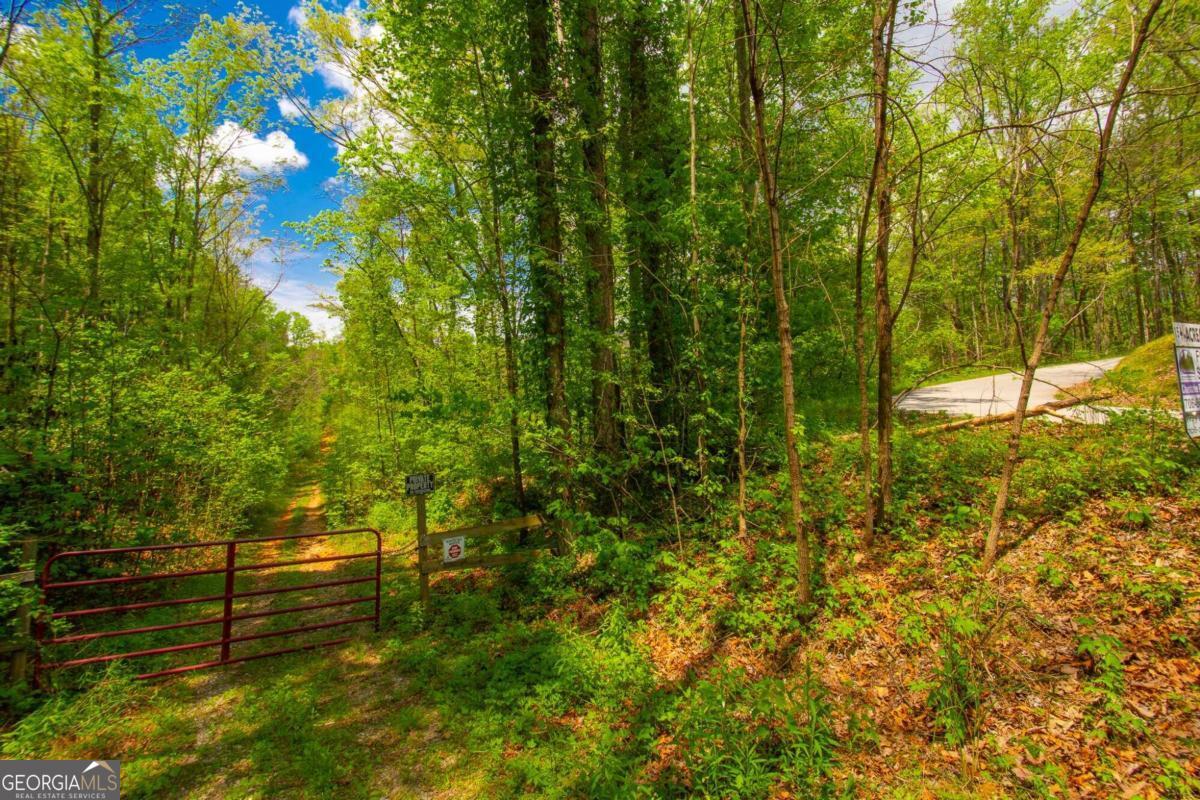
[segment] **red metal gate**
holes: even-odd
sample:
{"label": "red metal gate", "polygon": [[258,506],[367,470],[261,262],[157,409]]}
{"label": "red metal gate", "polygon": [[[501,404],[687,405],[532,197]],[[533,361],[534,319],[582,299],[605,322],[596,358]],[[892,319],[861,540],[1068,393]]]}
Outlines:
{"label": "red metal gate", "polygon": [[[114,586],[151,581],[177,581],[209,575],[224,574],[223,593],[80,608],[41,614],[34,634],[39,646],[34,680],[39,681],[45,671],[219,647],[219,658],[142,673],[135,677],[147,679],[340,644],[349,640],[350,636],[246,655],[231,655],[231,645],[281,636],[290,636],[347,625],[371,622],[378,631],[380,620],[382,541],[379,532],[370,528],[205,542],[71,551],[55,554],[46,563],[41,573],[42,603],[47,606],[52,593],[98,586]],[[224,551],[224,566],[76,580],[51,581],[51,568],[66,559],[159,555],[207,550]],[[98,615],[127,613],[156,608],[212,603],[223,602],[223,614],[161,624],[61,635],[56,637],[47,621],[62,620],[78,621]],[[221,636],[188,643],[61,660],[42,661],[50,647],[82,644],[108,638],[153,634],[171,630],[220,625]],[[239,546],[331,537],[349,536],[355,534],[372,534],[376,545],[371,551],[237,564]],[[234,590],[238,574],[310,564],[359,560],[374,559],[373,574],[297,585]],[[301,591],[308,592],[373,582],[373,594],[282,608],[269,608],[235,613],[235,600]],[[234,622],[359,604],[373,603],[373,613],[272,630],[234,635]]]}

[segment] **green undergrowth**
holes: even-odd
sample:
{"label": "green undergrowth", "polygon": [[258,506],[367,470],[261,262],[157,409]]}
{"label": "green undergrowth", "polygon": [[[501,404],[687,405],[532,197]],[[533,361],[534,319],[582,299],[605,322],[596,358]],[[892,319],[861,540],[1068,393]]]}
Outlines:
{"label": "green undergrowth", "polygon": [[[886,790],[858,766],[878,757],[888,732],[867,711],[852,682],[833,680],[831,669],[871,642],[886,618],[895,634],[894,656],[923,665],[909,683],[921,748],[988,747],[989,714],[1013,688],[997,681],[998,637],[1014,617],[1013,601],[978,580],[978,549],[1004,444],[1004,430],[980,430],[938,438],[899,436],[894,529],[875,554],[884,565],[868,575],[855,565],[854,443],[809,449],[807,515],[819,561],[816,609],[795,604],[794,543],[782,533],[782,476],[758,474],[750,485],[749,537],[736,538],[733,508],[718,504],[707,517],[628,532],[597,524],[576,540],[572,559],[542,559],[494,573],[450,573],[435,582],[432,606],[422,610],[412,572],[391,561],[385,577],[383,630],[340,649],[272,659],[153,684],[132,682],[126,666],[97,670],[89,687],[51,695],[3,737],[3,757],[120,757],[127,797],[629,797],[814,798],[904,796],[915,786],[944,786],[931,796],[970,796],[954,763],[942,764],[949,781],[899,776]],[[1200,501],[1200,464],[1171,419],[1128,413],[1102,429],[1032,423],[1015,489],[1010,545],[1043,524],[1084,528],[1099,523],[1173,546],[1159,526],[1149,498],[1170,496],[1184,506]],[[1114,573],[1085,538],[1074,549],[1045,553],[1028,569],[1031,584],[1056,599],[1099,573],[1122,595],[1076,626],[1065,647],[1086,666],[1081,674],[1089,724],[1126,748],[1147,734],[1125,695],[1130,647],[1116,633],[1125,597],[1134,597],[1164,626],[1187,609],[1191,591],[1175,567],[1145,567]],[[975,780],[1009,786],[995,796],[1054,796],[1066,766],[1043,757],[1032,767],[1004,750],[974,769]],[[1165,754],[1147,774],[1186,789],[1192,775]],[[1174,645],[1184,657],[1195,648],[1185,637]],[[388,531],[389,544],[403,544],[404,531]]]}

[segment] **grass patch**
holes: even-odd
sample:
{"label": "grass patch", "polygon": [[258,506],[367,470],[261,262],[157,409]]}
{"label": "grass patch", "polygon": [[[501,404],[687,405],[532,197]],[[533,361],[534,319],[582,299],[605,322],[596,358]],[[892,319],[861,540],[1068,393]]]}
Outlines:
{"label": "grass patch", "polygon": [[1107,403],[1112,405],[1166,408],[1178,407],[1178,385],[1174,361],[1174,344],[1172,336],[1164,336],[1139,347],[1122,360],[1118,366],[1094,382],[1092,387],[1097,393],[1114,395]]}

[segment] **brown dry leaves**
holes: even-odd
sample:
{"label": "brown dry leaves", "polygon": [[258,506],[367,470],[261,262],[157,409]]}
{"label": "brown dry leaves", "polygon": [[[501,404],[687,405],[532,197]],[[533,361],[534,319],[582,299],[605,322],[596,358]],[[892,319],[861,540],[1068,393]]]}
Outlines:
{"label": "brown dry leaves", "polygon": [[[1166,759],[1175,760],[1194,778],[1200,775],[1200,662],[1195,654],[1200,641],[1200,584],[1196,572],[1200,510],[1168,501],[1148,500],[1154,520],[1146,529],[1131,529],[1122,517],[1098,502],[1087,507],[1082,526],[1044,526],[1005,557],[995,586],[999,605],[1013,609],[998,628],[992,645],[978,736],[973,744],[952,752],[938,743],[920,683],[934,674],[936,643],[907,647],[895,636],[900,616],[896,599],[906,594],[905,582],[896,578],[889,560],[860,572],[860,579],[886,597],[872,607],[873,625],[858,636],[853,647],[820,647],[824,680],[845,709],[866,710],[880,739],[877,747],[849,754],[841,771],[859,777],[873,797],[903,786],[936,797],[958,792],[1020,796],[1037,787],[1055,797],[1164,797],[1156,779]],[[1124,706],[1145,724],[1145,732],[1122,736],[1109,732],[1091,684],[1090,661],[1078,653],[1079,636],[1087,629],[1117,637],[1124,646]],[[1065,584],[1056,589],[1037,577],[1048,553],[1060,557]],[[933,539],[925,545],[925,562],[934,566],[945,561],[944,545]],[[940,593],[948,581],[935,577],[935,586],[906,593],[917,602]],[[1183,597],[1177,604],[1155,605],[1154,594]]]}

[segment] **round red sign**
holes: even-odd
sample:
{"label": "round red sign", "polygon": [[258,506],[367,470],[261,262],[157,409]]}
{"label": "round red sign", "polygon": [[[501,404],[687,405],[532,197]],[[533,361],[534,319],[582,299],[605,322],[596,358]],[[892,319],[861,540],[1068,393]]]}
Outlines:
{"label": "round red sign", "polygon": [[462,553],[461,545],[455,544],[451,544],[448,549],[448,554],[451,559],[456,559],[460,557]]}

